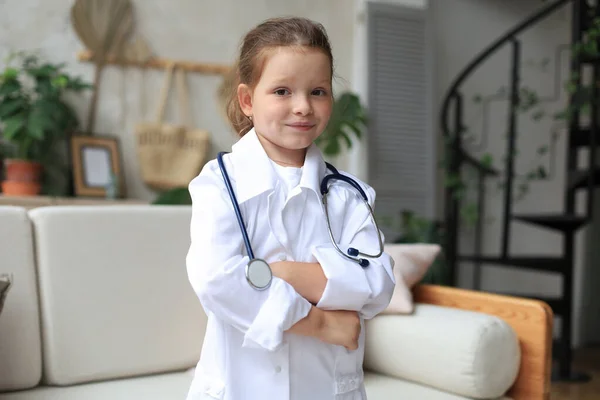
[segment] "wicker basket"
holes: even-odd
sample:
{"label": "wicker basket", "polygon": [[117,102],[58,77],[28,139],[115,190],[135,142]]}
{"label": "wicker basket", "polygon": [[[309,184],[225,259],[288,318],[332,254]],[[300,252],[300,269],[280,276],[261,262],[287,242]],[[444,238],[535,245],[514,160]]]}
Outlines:
{"label": "wicker basket", "polygon": [[[143,122],[136,125],[135,130],[137,142],[137,154],[142,178],[145,184],[155,190],[163,191],[179,187],[185,187],[200,171],[206,160],[210,138],[209,131],[190,128],[189,103],[185,81],[185,73],[171,64],[167,69],[164,83],[162,88],[155,122]],[[174,70],[176,77],[180,112],[183,119],[183,125],[164,123],[164,114],[172,77]]]}

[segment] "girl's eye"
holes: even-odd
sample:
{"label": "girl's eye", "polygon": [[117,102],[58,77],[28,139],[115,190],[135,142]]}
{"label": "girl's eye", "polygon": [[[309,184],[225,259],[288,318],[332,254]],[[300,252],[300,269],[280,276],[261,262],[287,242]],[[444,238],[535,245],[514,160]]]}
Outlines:
{"label": "girl's eye", "polygon": [[279,89],[274,92],[274,93],[278,95],[279,96],[283,96],[289,94],[289,91],[286,89]]}
{"label": "girl's eye", "polygon": [[327,92],[325,90],[321,89],[316,89],[314,90],[313,90],[312,94],[318,96],[326,96],[327,94]]}

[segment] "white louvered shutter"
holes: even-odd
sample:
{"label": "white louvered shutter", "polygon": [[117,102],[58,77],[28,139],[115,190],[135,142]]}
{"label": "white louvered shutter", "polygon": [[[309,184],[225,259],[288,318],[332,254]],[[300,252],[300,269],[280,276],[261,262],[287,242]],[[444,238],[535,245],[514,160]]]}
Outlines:
{"label": "white louvered shutter", "polygon": [[[369,115],[368,152],[369,163],[368,174],[369,182],[377,192],[376,215],[397,218],[404,208],[428,217],[434,216],[435,198],[435,143],[432,133],[432,125],[430,86],[425,11],[400,6],[370,2],[367,6],[368,20],[369,76],[368,86],[369,96],[368,101]],[[395,231],[382,226],[387,242],[395,239]]]}

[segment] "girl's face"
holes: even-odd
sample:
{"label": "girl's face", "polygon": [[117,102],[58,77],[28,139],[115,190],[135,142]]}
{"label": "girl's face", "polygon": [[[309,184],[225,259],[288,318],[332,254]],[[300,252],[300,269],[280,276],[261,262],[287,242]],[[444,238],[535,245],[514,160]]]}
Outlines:
{"label": "girl's face", "polygon": [[242,109],[246,115],[251,116],[256,131],[269,157],[279,163],[303,166],[305,151],[324,130],[331,115],[333,100],[332,96],[330,59],[322,50],[303,47],[281,47],[270,51],[266,56],[261,75],[254,89],[242,83],[238,89],[238,96]]}

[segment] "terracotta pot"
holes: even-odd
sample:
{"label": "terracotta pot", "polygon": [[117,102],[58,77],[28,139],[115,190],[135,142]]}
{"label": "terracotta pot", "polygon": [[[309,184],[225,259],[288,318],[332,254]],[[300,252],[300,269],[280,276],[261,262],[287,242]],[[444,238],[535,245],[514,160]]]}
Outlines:
{"label": "terracotta pot", "polygon": [[28,182],[8,181],[4,181],[1,183],[3,195],[8,196],[35,196],[39,194],[41,190],[41,185],[38,183]]}
{"label": "terracotta pot", "polygon": [[17,159],[4,159],[5,173],[5,181],[2,182],[2,191],[5,196],[34,196],[40,193],[41,188],[40,181],[42,170],[41,164],[29,161]]}

